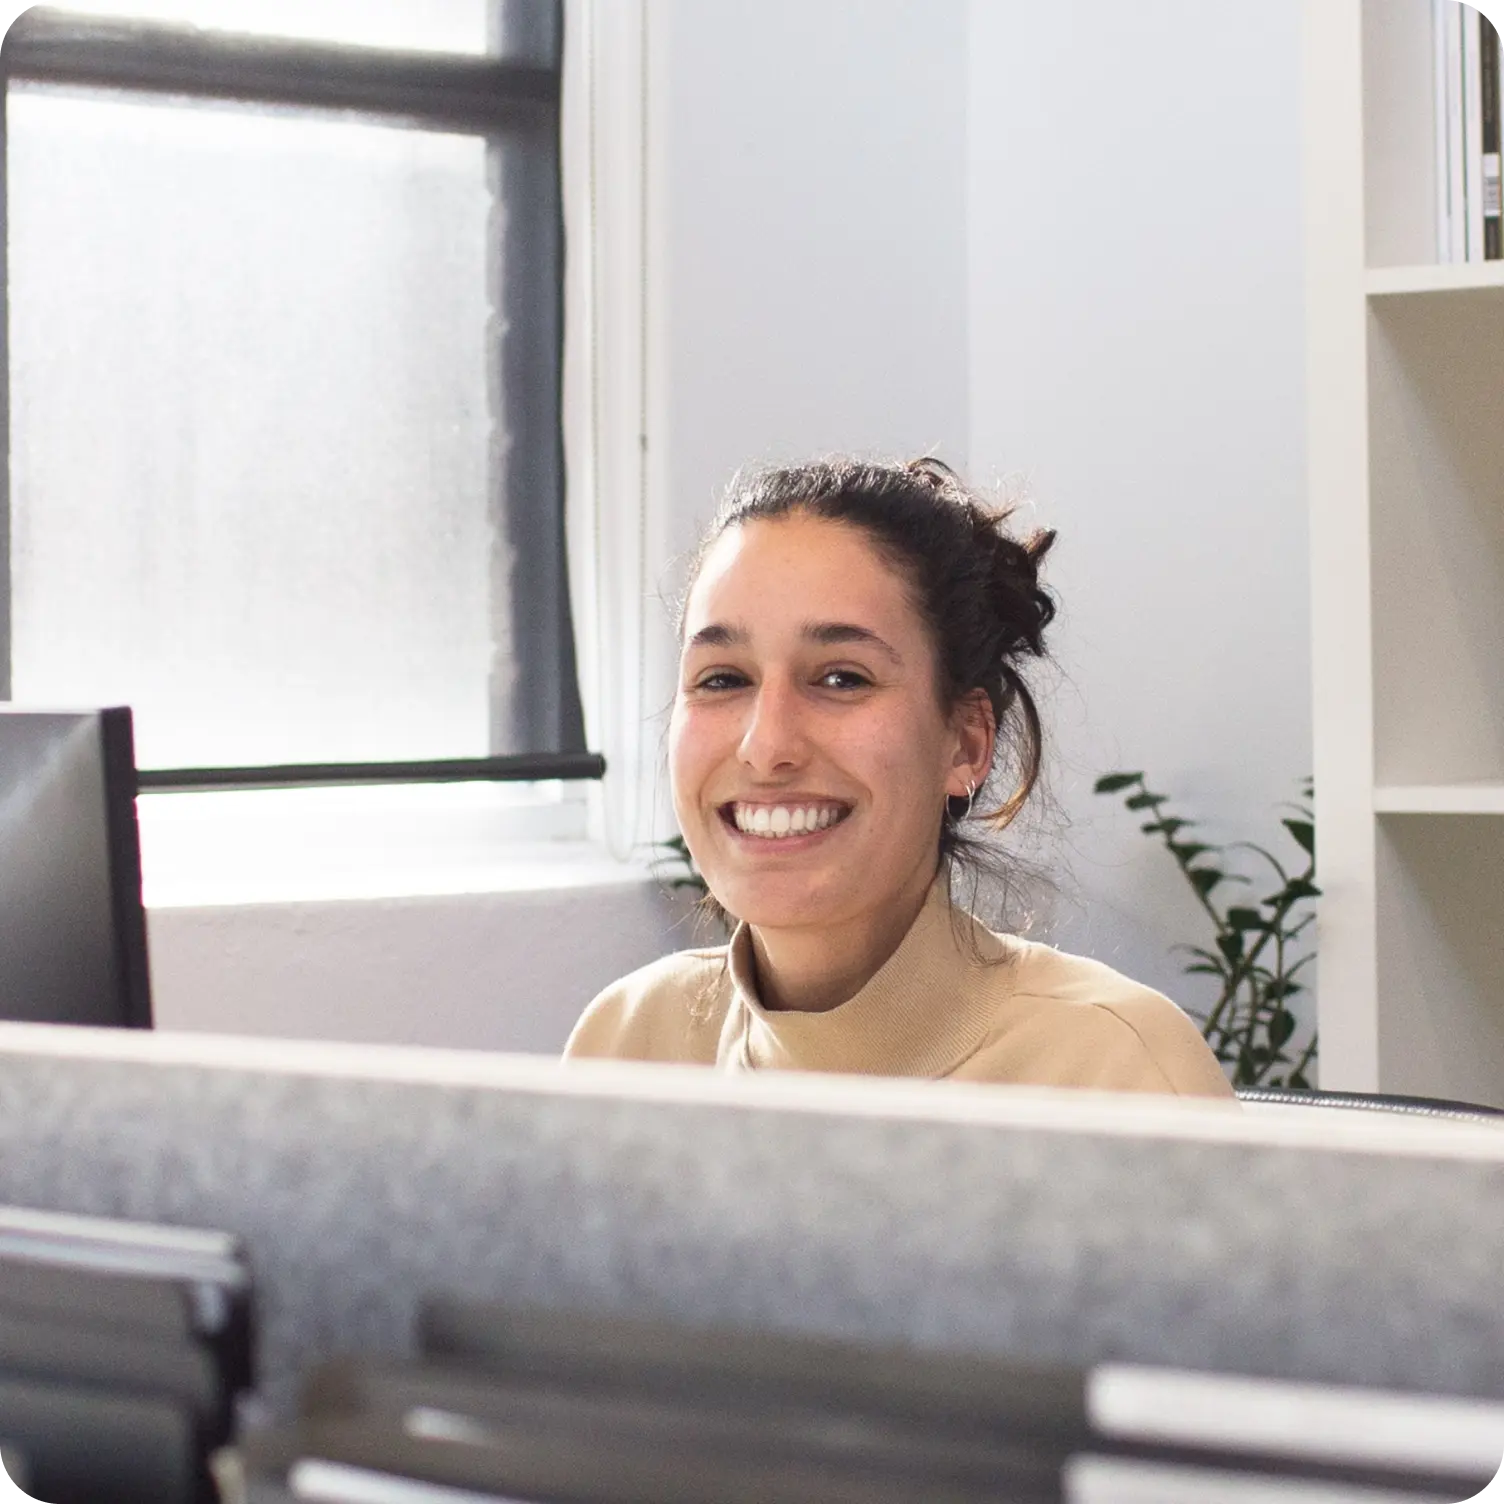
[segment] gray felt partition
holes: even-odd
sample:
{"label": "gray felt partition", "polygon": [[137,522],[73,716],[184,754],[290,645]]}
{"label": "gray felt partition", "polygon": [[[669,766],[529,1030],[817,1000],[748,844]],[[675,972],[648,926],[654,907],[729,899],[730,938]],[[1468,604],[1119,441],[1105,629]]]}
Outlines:
{"label": "gray felt partition", "polygon": [[0,1199],[14,1204],[229,1229],[247,1241],[260,1290],[265,1398],[284,1413],[303,1365],[335,1350],[407,1351],[416,1300],[428,1290],[886,1339],[927,1347],[1082,1361],[1109,1358],[1504,1398],[1504,1130],[1423,1123],[1344,1124],[1329,1114],[1255,1117],[1227,1107],[958,1086],[786,1077],[728,1081],[698,1070],[615,1066],[566,1068],[510,1057],[3,1026],[0,1030]]}

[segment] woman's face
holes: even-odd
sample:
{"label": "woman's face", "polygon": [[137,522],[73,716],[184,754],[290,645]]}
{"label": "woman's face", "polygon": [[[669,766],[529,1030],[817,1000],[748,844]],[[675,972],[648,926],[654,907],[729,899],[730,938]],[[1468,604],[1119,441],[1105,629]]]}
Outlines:
{"label": "woman's face", "polygon": [[901,580],[856,527],[797,514],[730,528],[710,547],[687,603],[681,666],[670,731],[671,782],[679,826],[712,893],[732,914],[762,929],[820,928],[860,921],[925,890],[935,871],[944,800],[981,775],[991,754],[990,721],[978,730],[979,715],[949,716],[938,702],[935,647]]}

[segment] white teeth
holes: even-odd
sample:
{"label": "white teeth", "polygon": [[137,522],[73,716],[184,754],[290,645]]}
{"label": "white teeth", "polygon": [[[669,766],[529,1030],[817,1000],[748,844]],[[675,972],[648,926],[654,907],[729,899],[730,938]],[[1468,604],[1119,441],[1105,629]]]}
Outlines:
{"label": "white teeth", "polygon": [[733,820],[738,829],[745,833],[769,839],[774,839],[826,829],[840,817],[842,810],[828,806],[822,807],[750,806],[733,805]]}

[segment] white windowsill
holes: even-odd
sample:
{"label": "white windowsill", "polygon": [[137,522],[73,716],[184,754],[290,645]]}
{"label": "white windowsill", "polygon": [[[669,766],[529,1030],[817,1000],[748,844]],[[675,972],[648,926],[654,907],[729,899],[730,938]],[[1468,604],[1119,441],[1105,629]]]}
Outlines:
{"label": "white windowsill", "polygon": [[354,901],[551,891],[655,881],[649,855],[624,863],[586,837],[583,795],[560,786],[446,785],[372,789],[312,789],[235,793],[142,795],[138,802],[145,904],[153,910],[205,907]]}

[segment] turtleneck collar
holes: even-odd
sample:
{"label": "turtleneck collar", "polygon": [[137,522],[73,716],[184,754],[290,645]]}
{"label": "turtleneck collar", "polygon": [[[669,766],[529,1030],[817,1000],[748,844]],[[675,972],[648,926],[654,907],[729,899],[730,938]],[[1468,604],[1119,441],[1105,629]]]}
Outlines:
{"label": "turtleneck collar", "polygon": [[995,1004],[983,989],[968,985],[968,975],[979,965],[978,954],[989,962],[1006,954],[1000,941],[969,915],[952,908],[944,873],[932,884],[923,907],[893,955],[853,997],[834,1008],[818,1013],[766,1010],[758,997],[752,935],[745,923],[737,926],[728,948],[729,975],[735,992],[731,1068],[833,1071],[878,1075],[943,1077],[981,1045],[995,1019]]}

